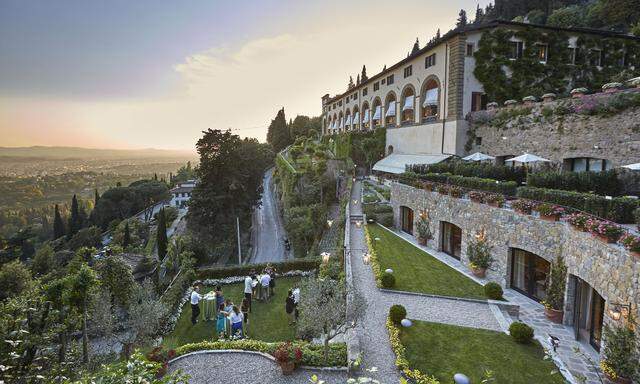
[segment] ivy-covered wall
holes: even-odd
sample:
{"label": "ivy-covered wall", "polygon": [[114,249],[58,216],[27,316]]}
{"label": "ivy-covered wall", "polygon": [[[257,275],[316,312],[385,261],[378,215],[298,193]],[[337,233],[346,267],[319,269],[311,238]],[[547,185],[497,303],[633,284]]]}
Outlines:
{"label": "ivy-covered wall", "polygon": [[376,162],[384,157],[386,144],[386,128],[378,128],[372,131],[358,131],[342,133],[334,135],[327,135],[323,136],[323,143],[333,143],[333,152],[338,159],[344,159],[351,158],[356,165],[363,166],[368,166]]}
{"label": "ivy-covered wall", "polygon": [[[483,33],[474,56],[476,60],[474,75],[482,85],[489,100],[501,103],[509,99],[519,100],[528,95],[540,96],[550,92],[560,95],[567,94],[572,88],[583,87],[590,89],[599,89],[603,84],[613,81],[625,80],[640,75],[640,42],[634,40],[583,34],[579,35],[576,42],[577,50],[575,64],[572,64],[572,52],[568,47],[570,35],[561,31],[543,30],[530,27],[519,30],[499,28]],[[524,42],[522,57],[514,60],[509,58],[511,49],[509,42],[513,38]],[[537,44],[548,44],[548,55],[546,63],[541,63]],[[591,62],[599,53],[591,49],[601,49],[603,62],[600,68]],[[635,64],[635,70],[631,69],[629,64]],[[627,65],[622,65],[623,57]]]}

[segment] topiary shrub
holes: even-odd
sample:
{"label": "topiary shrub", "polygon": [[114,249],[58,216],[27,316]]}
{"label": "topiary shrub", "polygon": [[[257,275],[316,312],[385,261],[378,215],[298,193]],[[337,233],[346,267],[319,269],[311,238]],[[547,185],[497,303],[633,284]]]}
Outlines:
{"label": "topiary shrub", "polygon": [[407,314],[405,307],[401,305],[396,304],[391,307],[389,311],[389,317],[394,324],[399,325],[404,318],[406,318],[406,314]]}
{"label": "topiary shrub", "polygon": [[381,277],[381,284],[383,288],[391,288],[395,286],[395,277],[392,273],[384,272],[383,273]]}
{"label": "topiary shrub", "polygon": [[487,298],[494,300],[501,300],[503,295],[503,290],[501,286],[497,283],[495,282],[488,282],[484,287],[484,291]]}
{"label": "topiary shrub", "polygon": [[533,328],[524,323],[520,322],[513,322],[509,328],[509,332],[513,339],[517,342],[523,344],[527,344],[531,342],[533,338],[534,332]]}

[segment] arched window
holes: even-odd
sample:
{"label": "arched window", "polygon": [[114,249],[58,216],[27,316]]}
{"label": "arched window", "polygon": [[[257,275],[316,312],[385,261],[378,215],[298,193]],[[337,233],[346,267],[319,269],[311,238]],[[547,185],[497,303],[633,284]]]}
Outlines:
{"label": "arched window", "polygon": [[415,122],[415,92],[413,87],[407,86],[402,95],[402,112],[401,117],[402,115],[401,124],[410,124]]}
{"label": "arched window", "polygon": [[373,113],[372,117],[373,127],[380,127],[382,124],[382,104],[379,98],[376,98],[373,103],[373,107],[372,109]]}
{"label": "arched window", "polygon": [[368,130],[371,126],[371,113],[368,102],[364,102],[362,108],[362,125],[363,129]]}
{"label": "arched window", "polygon": [[387,151],[387,155],[391,155],[393,153],[394,149],[395,148],[391,145],[389,145]]}
{"label": "arched window", "polygon": [[396,96],[392,91],[387,97],[385,101],[385,126],[393,126],[397,123],[396,110],[397,110],[396,103]]}
{"label": "arched window", "polygon": [[345,119],[345,124],[344,122],[345,127],[345,131],[347,131],[351,129],[352,127],[352,116],[349,109],[346,110]]}
{"label": "arched window", "polygon": [[422,92],[422,106],[421,104],[422,111],[421,115],[422,122],[427,122],[437,120],[439,117],[440,91],[439,83],[436,78],[432,77],[427,79],[423,87]]}
{"label": "arched window", "polygon": [[352,116],[352,126],[353,130],[360,130],[360,113],[358,109],[358,106],[354,106]]}
{"label": "arched window", "polygon": [[343,132],[344,128],[344,117],[342,112],[340,112],[338,118],[338,130],[339,132]]}

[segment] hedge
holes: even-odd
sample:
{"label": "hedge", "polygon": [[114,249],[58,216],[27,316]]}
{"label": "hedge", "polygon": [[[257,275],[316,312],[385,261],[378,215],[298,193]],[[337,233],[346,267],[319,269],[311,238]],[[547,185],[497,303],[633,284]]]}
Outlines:
{"label": "hedge", "polygon": [[[228,277],[248,275],[252,270],[261,271],[266,267],[267,263],[263,263],[259,264],[245,264],[238,266],[216,267],[199,269],[196,273],[197,278],[202,280],[207,279],[216,279]],[[321,261],[319,258],[303,258],[280,262],[268,263],[275,268],[279,273],[283,273],[296,270],[307,271],[318,269]]]}
{"label": "hedge", "polygon": [[372,219],[384,226],[389,227],[393,226],[393,209],[390,205],[384,204],[364,204],[363,207],[364,214],[366,215],[367,219]]}
{"label": "hedge", "polygon": [[512,181],[521,184],[526,178],[526,171],[521,167],[510,167],[502,165],[497,165],[485,163],[471,163],[459,161],[450,161],[427,165],[409,165],[406,170],[412,172],[420,174],[433,173],[447,173],[455,175],[470,177],[477,177],[487,179],[491,179],[503,181]]}
{"label": "hedge", "polygon": [[[277,342],[266,342],[257,340],[246,339],[234,341],[206,341],[184,345],[175,349],[176,357],[192,352],[204,350],[240,350],[260,352],[272,355],[281,343]],[[329,358],[327,363],[325,364],[323,353],[323,345],[319,344],[313,344],[301,341],[293,341],[291,346],[298,347],[302,350],[302,365],[320,367],[342,367],[347,366],[347,348],[345,343],[329,343]]]}
{"label": "hedge", "polygon": [[597,195],[586,193],[567,191],[561,190],[530,187],[519,187],[517,193],[518,197],[547,202],[574,208],[612,221],[618,223],[625,224],[634,222],[633,211],[640,206],[639,200],[625,197],[617,197],[610,199]]}
{"label": "hedge", "polygon": [[500,182],[494,179],[488,179],[477,177],[471,177],[454,175],[447,173],[433,173],[419,174],[411,172],[403,173],[403,177],[409,180],[418,180],[429,181],[446,184],[456,185],[468,189],[479,190],[503,194],[512,196],[515,195],[518,187],[517,183],[513,181],[506,181]]}
{"label": "hedge", "polygon": [[622,184],[618,178],[616,171],[611,170],[600,172],[550,172],[532,173],[527,176],[527,185],[531,187],[565,190],[581,192],[591,192],[600,195],[604,195],[617,196],[621,194],[622,188]]}

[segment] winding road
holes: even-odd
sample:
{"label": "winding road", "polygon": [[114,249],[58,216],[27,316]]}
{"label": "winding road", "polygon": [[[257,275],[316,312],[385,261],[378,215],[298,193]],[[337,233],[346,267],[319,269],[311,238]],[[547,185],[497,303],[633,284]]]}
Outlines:
{"label": "winding road", "polygon": [[253,216],[252,237],[253,250],[248,262],[253,263],[262,263],[287,260],[291,254],[292,255],[291,251],[286,252],[283,242],[283,238],[287,237],[283,224],[276,199],[273,182],[273,167],[265,173],[263,180],[263,192],[261,200],[261,205],[255,209]]}

